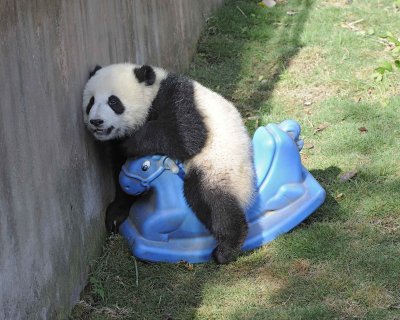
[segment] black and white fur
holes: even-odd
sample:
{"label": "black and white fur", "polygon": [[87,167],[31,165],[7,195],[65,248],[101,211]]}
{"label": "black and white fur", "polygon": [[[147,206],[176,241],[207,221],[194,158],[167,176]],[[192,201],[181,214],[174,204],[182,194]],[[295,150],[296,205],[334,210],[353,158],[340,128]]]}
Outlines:
{"label": "black and white fur", "polygon": [[[95,69],[85,87],[83,97],[84,121],[96,139],[103,141],[113,141],[118,147],[115,156],[116,175],[127,157],[157,154],[164,154],[184,162],[186,170],[184,185],[184,192],[187,202],[199,218],[215,237],[218,244],[213,254],[218,263],[227,263],[235,259],[247,234],[247,225],[243,210],[250,204],[253,192],[254,182],[251,142],[239,113],[233,105],[223,97],[198,83],[183,76],[167,72],[160,68],[130,64],[117,64]],[[109,231],[118,226],[128,215],[130,206],[134,200],[122,191],[117,181],[117,189],[115,201],[107,208],[106,225]]]}

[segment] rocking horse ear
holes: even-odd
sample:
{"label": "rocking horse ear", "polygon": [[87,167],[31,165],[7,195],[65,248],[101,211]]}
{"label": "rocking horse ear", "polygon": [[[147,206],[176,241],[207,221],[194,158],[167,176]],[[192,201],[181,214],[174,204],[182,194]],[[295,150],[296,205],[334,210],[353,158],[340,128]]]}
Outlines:
{"label": "rocking horse ear", "polygon": [[167,157],[164,163],[165,168],[170,169],[172,173],[177,174],[179,171],[179,167],[172,159],[168,158]]}

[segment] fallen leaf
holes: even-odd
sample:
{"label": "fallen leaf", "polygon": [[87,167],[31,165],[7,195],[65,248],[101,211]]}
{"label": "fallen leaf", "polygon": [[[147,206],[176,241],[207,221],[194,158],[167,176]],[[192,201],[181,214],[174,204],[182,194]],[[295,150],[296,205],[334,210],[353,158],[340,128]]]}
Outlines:
{"label": "fallen leaf", "polygon": [[336,195],[335,198],[336,200],[340,200],[344,198],[344,194],[342,193],[340,193]]}
{"label": "fallen leaf", "polygon": [[340,176],[339,177],[339,181],[342,183],[346,182],[350,180],[357,175],[358,172],[355,170],[347,172]]}
{"label": "fallen leaf", "polygon": [[320,124],[316,129],[314,133],[315,134],[324,130],[329,127],[329,124]]}
{"label": "fallen leaf", "polygon": [[361,127],[357,129],[362,133],[364,133],[368,132],[368,129],[366,127]]}
{"label": "fallen leaf", "polygon": [[312,114],[311,109],[312,108],[304,108],[304,112],[309,115],[311,115]]}
{"label": "fallen leaf", "polygon": [[304,160],[308,159],[309,157],[309,155],[307,154],[301,153],[301,159]]}
{"label": "fallen leaf", "polygon": [[186,261],[182,260],[178,262],[178,265],[181,266],[185,267],[187,270],[192,271],[194,267],[192,266],[194,265]]}
{"label": "fallen leaf", "polygon": [[305,143],[303,147],[303,149],[313,149],[314,147],[315,146],[311,143]]}
{"label": "fallen leaf", "polygon": [[188,262],[185,266],[187,270],[192,271],[193,269],[193,264],[189,263]]}
{"label": "fallen leaf", "polygon": [[312,102],[311,101],[305,101],[302,103],[306,106],[308,106],[312,105]]}
{"label": "fallen leaf", "polygon": [[276,4],[277,3],[273,0],[263,0],[261,3],[265,6],[269,8],[271,8],[275,6]]}

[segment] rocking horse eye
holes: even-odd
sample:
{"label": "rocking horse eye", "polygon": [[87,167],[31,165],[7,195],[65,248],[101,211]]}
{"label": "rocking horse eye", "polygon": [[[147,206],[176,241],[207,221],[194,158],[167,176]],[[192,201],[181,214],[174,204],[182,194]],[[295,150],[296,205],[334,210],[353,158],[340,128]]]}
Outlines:
{"label": "rocking horse eye", "polygon": [[146,160],[148,161],[145,161],[142,165],[142,171],[147,171],[149,169],[151,165],[150,161]]}

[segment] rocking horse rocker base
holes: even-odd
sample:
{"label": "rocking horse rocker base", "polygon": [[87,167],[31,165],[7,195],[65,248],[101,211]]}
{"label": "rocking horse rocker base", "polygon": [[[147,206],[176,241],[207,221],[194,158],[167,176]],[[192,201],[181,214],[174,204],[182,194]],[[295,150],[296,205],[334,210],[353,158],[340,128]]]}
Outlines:
{"label": "rocking horse rocker base", "polygon": [[[131,206],[130,215],[120,227],[119,231],[128,242],[134,256],[142,260],[158,262],[178,262],[183,260],[192,263],[206,262],[211,260],[211,254],[217,242],[188,206],[183,194],[183,165],[165,156],[155,155],[127,161],[123,166],[120,176],[121,187],[129,194],[137,195],[147,191]],[[257,187],[254,202],[245,212],[249,228],[247,237],[241,250],[251,250],[261,246],[292,229],[303,221],[323,203],[325,198],[325,191],[307,170],[302,166],[299,152],[304,144],[299,138],[301,128],[298,123],[292,120],[286,120],[279,125],[273,124],[258,128],[253,138],[254,160]]]}

